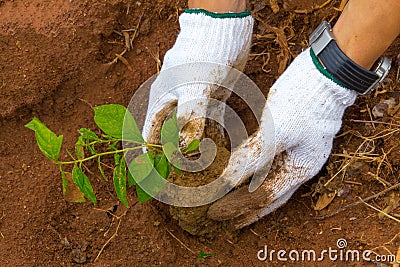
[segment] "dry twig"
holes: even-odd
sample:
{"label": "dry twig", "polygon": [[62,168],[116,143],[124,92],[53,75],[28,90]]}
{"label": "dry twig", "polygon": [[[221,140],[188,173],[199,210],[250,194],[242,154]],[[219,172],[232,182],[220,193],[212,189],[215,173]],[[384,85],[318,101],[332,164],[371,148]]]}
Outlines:
{"label": "dry twig", "polygon": [[374,121],[358,120],[351,120],[352,122],[365,123],[381,124],[390,126],[399,127],[400,127],[400,124],[396,124],[384,122],[378,121]]}
{"label": "dry twig", "polygon": [[160,59],[159,58],[159,48],[157,49],[157,53],[156,55],[152,53],[150,49],[147,47],[145,47],[147,51],[155,61],[156,62],[157,72],[158,73],[160,72],[161,66],[162,64]]}
{"label": "dry twig", "polygon": [[133,43],[134,39],[138,37],[139,33],[139,29],[144,13],[144,9],[142,13],[140,16],[137,24],[135,28],[131,30],[134,30],[134,33],[131,39],[130,40],[130,46],[133,47]]}
{"label": "dry twig", "polygon": [[118,54],[116,54],[116,57],[129,69],[127,70],[133,71],[133,68],[132,68],[127,60],[128,59],[125,59],[122,55]]}
{"label": "dry twig", "polygon": [[336,10],[340,12],[342,12],[344,9],[348,1],[349,0],[342,0],[338,8],[333,8]]}
{"label": "dry twig", "polygon": [[98,253],[96,257],[93,262],[96,262],[102,253],[105,248],[112,240],[113,239],[118,235],[118,231],[122,220],[122,215],[119,219],[119,220],[118,224],[114,233],[104,244]]}
{"label": "dry twig", "polygon": [[[122,218],[126,215],[129,210],[129,208],[125,210],[125,211],[122,215],[118,216],[117,216],[108,210],[105,210],[94,208],[95,210],[104,211],[108,214],[112,214],[114,220],[116,218],[118,221],[118,223],[115,231],[111,237],[105,242],[100,250],[97,255],[93,262],[95,262],[97,261],[107,245],[116,237],[118,236],[118,232],[122,221]],[[131,207],[135,206],[138,202],[135,202]]]}
{"label": "dry twig", "polygon": [[328,0],[323,3],[323,4],[315,6],[316,7],[313,7],[309,10],[304,9],[302,10],[294,10],[295,13],[302,14],[308,14],[323,8],[327,6],[332,0]]}
{"label": "dry twig", "polygon": [[359,198],[361,202],[362,203],[373,209],[378,212],[386,216],[391,219],[396,221],[396,222],[400,223],[400,220],[383,211],[384,210],[381,210],[365,202],[363,199]]}
{"label": "dry twig", "polygon": [[356,160],[360,160],[368,162],[376,162],[378,165],[376,172],[374,173],[369,172],[368,174],[372,176],[385,186],[390,186],[391,184],[383,179],[379,174],[383,164],[393,173],[394,171],[392,166],[387,157],[387,156],[392,150],[391,148],[387,153],[382,149],[383,155],[378,154],[373,152],[376,150],[375,144],[375,140],[383,138],[390,138],[396,133],[400,131],[400,128],[396,129],[385,129],[371,136],[365,137],[361,133],[354,131],[349,131],[340,135],[343,136],[350,134],[359,138],[363,139],[363,141],[356,150],[355,152],[349,153],[335,153],[331,155],[334,157],[338,157],[347,158],[347,161],[343,161],[342,166],[339,170],[329,181],[325,183],[326,187],[333,179],[337,177],[339,173],[343,173],[342,178],[344,178],[345,172],[348,166]]}
{"label": "dry twig", "polygon": [[[106,63],[106,65],[111,65],[117,63],[119,58],[118,57],[117,55],[111,62]],[[127,51],[127,49],[123,49],[125,50],[121,53],[119,54],[118,55],[122,57]]]}
{"label": "dry twig", "polygon": [[333,212],[322,216],[314,217],[314,218],[318,220],[322,220],[333,216],[347,209],[348,208],[352,207],[361,203],[366,202],[372,199],[374,199],[386,194],[387,193],[398,188],[400,188],[400,183],[398,183],[378,193],[366,198],[362,199],[359,200],[340,208],[337,210]]}
{"label": "dry twig", "polygon": [[197,255],[196,253],[187,246],[180,240],[170,231],[167,229],[165,230],[176,240],[186,249],[192,253],[192,254]]}

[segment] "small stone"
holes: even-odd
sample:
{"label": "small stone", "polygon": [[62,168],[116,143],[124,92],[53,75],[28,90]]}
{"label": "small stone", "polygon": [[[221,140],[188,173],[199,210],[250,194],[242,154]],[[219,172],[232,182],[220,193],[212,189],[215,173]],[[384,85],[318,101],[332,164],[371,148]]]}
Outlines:
{"label": "small stone", "polygon": [[344,187],[338,191],[337,196],[343,198],[347,197],[348,196],[350,192],[350,188],[348,187]]}
{"label": "small stone", "polygon": [[392,109],[396,104],[396,102],[394,98],[390,98],[388,99],[383,101],[375,105],[372,110],[372,113],[375,118],[381,118],[386,114],[387,114],[389,109]]}
{"label": "small stone", "polygon": [[17,40],[16,43],[17,48],[21,49],[22,44],[21,41]]}
{"label": "small stone", "polygon": [[72,246],[70,245],[72,244],[68,241],[67,237],[64,237],[64,239],[61,239],[61,243],[64,248]]}
{"label": "small stone", "polygon": [[23,163],[22,165],[22,169],[25,173],[28,169],[29,167],[27,164]]}
{"label": "small stone", "polygon": [[72,258],[73,262],[80,264],[86,263],[87,260],[86,253],[82,252],[81,249],[73,249],[71,253]]}
{"label": "small stone", "polygon": [[373,107],[372,112],[373,116],[376,118],[382,118],[385,114],[388,109],[388,105],[384,103],[379,103]]}

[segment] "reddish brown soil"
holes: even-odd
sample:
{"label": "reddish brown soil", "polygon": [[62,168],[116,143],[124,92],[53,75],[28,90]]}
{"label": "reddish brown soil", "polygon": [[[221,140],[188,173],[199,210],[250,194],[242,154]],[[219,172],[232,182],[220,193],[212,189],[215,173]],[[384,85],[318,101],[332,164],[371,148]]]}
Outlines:
{"label": "reddish brown soil", "polygon": [[[370,120],[369,111],[380,100],[394,97],[399,104],[399,39],[392,45],[387,54],[392,60],[392,71],[384,86],[379,89],[379,94],[359,98],[354,106],[347,110],[344,118],[343,135],[335,140],[333,155],[320,175],[302,187],[283,207],[233,236],[222,233],[213,240],[205,240],[191,235],[182,230],[168,214],[159,210],[154,202],[133,205],[129,210],[118,204],[111,183],[106,183],[99,177],[92,181],[99,200],[95,209],[90,203],[78,204],[66,202],[62,197],[61,178],[56,167],[42,155],[36,145],[33,133],[23,126],[35,115],[58,134],[64,134],[64,148],[72,149],[79,127],[95,128],[91,106],[109,103],[127,104],[137,88],[157,71],[156,63],[150,52],[162,60],[165,53],[173,44],[179,29],[177,17],[185,7],[185,1],[135,1],[125,0],[95,1],[1,0],[0,5],[0,143],[0,266],[73,266],[81,263],[90,266],[376,266],[376,264],[363,262],[277,262],[259,262],[256,253],[266,245],[271,249],[313,249],[317,251],[336,247],[337,238],[345,238],[350,249],[372,249],[379,254],[396,253],[400,244],[400,223],[386,217],[379,218],[377,212],[362,204],[351,207],[336,215],[322,220],[316,220],[315,216],[333,212],[340,207],[384,190],[383,179],[392,185],[399,181],[399,132],[400,112],[385,115],[380,121],[398,125],[355,123],[350,120]],[[254,43],[250,60],[245,72],[258,84],[265,94],[273,82],[307,42],[308,35],[322,19],[335,20],[340,13],[333,8],[339,7],[341,1],[335,0],[320,8],[325,1],[277,0],[277,13],[273,13],[268,1],[254,1],[250,7],[256,19]],[[133,44],[133,49],[124,55],[132,70],[120,62],[112,65],[105,65],[124,49],[123,39],[113,31],[135,28],[140,19],[141,24],[139,33]],[[327,186],[328,190],[345,188],[325,210],[316,213],[313,208],[321,189],[317,185],[326,182],[343,167],[345,171],[338,174]],[[371,136],[384,130],[389,134],[360,147],[364,152],[373,147],[372,159],[359,158],[347,164],[348,159],[339,155],[354,153],[364,140],[354,133]],[[252,115],[233,97],[229,102],[248,122]],[[381,209],[387,207],[388,199],[381,197],[367,202]],[[216,255],[203,259],[196,258],[200,251]],[[130,203],[135,203],[136,195],[131,189],[128,195]],[[400,211],[397,207],[389,214],[399,217]],[[395,190],[385,195],[398,194]],[[118,229],[118,234],[107,242]],[[254,122],[248,128],[254,131]],[[100,258],[94,261],[101,250]]]}

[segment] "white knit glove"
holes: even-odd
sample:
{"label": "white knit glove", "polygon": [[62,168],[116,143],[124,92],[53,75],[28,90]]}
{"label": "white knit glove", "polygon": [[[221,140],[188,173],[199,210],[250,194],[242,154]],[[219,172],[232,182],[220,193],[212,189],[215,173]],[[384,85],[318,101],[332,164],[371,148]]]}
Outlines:
{"label": "white knit glove", "polygon": [[[148,143],[157,143],[159,139],[160,128],[166,117],[176,105],[179,128],[185,125],[180,134],[181,144],[184,146],[194,139],[200,139],[204,129],[208,100],[212,95],[219,94],[219,100],[224,101],[229,97],[228,90],[220,90],[217,86],[200,83],[193,83],[194,80],[205,81],[212,81],[216,83],[222,83],[228,74],[225,69],[221,72],[217,64],[234,67],[241,70],[246,63],[251,41],[253,25],[253,19],[249,12],[216,14],[203,10],[189,9],[179,17],[179,21],[181,30],[173,47],[166,53],[160,74],[151,86],[148,109],[142,135]],[[219,116],[222,122],[224,110],[211,110],[214,116]],[[205,64],[193,66],[185,66],[179,68],[182,64],[204,62]]]}
{"label": "white knit glove", "polygon": [[[262,166],[270,162],[275,158],[273,166],[265,180],[259,188],[250,194],[248,185],[235,190],[213,204],[208,211],[208,215],[211,219],[220,220],[231,220],[233,228],[241,228],[254,222],[273,211],[286,202],[301,185],[318,173],[330,155],[333,139],[341,126],[341,119],[346,108],[354,103],[356,97],[356,93],[337,84],[322,67],[313,54],[313,57],[308,49],[301,53],[275,83],[270,90],[259,131],[247,140],[232,153],[229,163],[222,176],[234,183],[242,183],[254,173],[258,166]],[[270,141],[262,136],[271,136],[271,131],[275,131],[276,152],[272,154],[273,149]],[[274,129],[270,126],[272,117]],[[271,115],[268,117],[268,107]],[[244,162],[248,163],[245,169]]]}

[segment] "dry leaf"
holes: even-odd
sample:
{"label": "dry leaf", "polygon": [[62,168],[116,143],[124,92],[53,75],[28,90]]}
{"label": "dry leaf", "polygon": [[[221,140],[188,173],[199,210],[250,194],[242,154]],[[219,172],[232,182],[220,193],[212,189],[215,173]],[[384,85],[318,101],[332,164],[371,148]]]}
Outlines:
{"label": "dry leaf", "polygon": [[394,98],[390,98],[385,100],[384,100],[374,106],[372,110],[372,114],[373,114],[375,118],[379,118],[384,117],[384,115],[389,113],[391,110],[391,113],[396,104],[396,102]]}
{"label": "dry leaf", "polygon": [[265,1],[256,1],[254,5],[253,13],[256,13],[264,9],[267,4],[267,1],[263,0]]}
{"label": "dry leaf", "polygon": [[[385,199],[387,206],[383,211],[384,212],[388,214],[398,207],[399,207],[400,203],[399,204],[400,197],[398,192],[393,192],[389,195],[391,196],[386,197]],[[383,218],[385,215],[383,213],[379,213],[378,217],[381,218]]]}
{"label": "dry leaf", "polygon": [[277,3],[277,0],[269,0],[271,8],[274,14],[278,13],[279,11],[279,7]]}
{"label": "dry leaf", "polygon": [[279,75],[283,73],[286,68],[290,56],[289,49],[286,36],[284,31],[285,27],[278,28],[274,27],[272,27],[272,29],[276,35],[276,40],[275,38],[276,43],[278,43],[280,47],[280,52],[277,56],[277,61],[279,62],[278,73]]}
{"label": "dry leaf", "polygon": [[72,202],[84,202],[85,200],[83,193],[80,190],[73,181],[72,178],[72,174],[66,172],[65,175],[65,179],[66,179],[68,184],[66,188],[66,191],[64,195],[64,199],[67,201]]}
{"label": "dry leaf", "polygon": [[326,192],[321,195],[320,195],[314,208],[314,210],[319,211],[323,209],[329,205],[332,202],[336,195],[336,191],[334,192]]}

